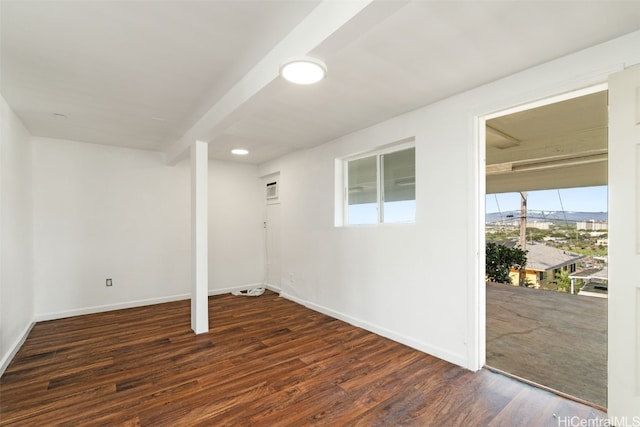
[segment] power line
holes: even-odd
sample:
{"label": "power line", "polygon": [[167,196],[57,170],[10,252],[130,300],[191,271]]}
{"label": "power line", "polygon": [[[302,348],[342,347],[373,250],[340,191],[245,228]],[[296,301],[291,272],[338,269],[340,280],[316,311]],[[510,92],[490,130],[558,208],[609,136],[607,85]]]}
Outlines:
{"label": "power line", "polygon": [[[530,210],[532,209],[527,209],[527,218],[530,220],[542,220],[546,222],[561,222],[565,224],[575,224],[581,222],[595,220],[597,222],[607,222],[609,217],[605,214],[603,217],[601,213],[581,213],[580,217],[576,218],[570,218],[566,211]],[[501,222],[506,223],[519,221],[519,211],[513,210],[514,211],[497,212],[486,214],[489,216],[499,214],[500,218],[486,222],[486,224],[495,224]],[[585,214],[593,214],[595,215],[588,218]]]}

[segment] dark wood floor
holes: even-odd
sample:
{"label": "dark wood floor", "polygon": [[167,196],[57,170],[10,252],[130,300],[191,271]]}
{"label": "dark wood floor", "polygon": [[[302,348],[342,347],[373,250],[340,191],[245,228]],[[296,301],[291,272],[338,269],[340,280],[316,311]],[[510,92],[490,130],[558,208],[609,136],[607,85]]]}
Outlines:
{"label": "dark wood floor", "polygon": [[607,299],[598,298],[489,283],[487,287],[487,345],[487,365],[607,408]]}
{"label": "dark wood floor", "polygon": [[184,301],[38,323],[0,381],[0,424],[33,426],[54,425],[77,426],[85,425],[170,426],[218,425],[295,426],[312,424],[338,426],[348,425],[485,426],[559,426],[559,420],[605,418],[606,414],[486,370],[474,373],[308,309],[268,292],[259,297],[223,295],[209,298],[211,333],[195,336],[190,329],[189,301]]}

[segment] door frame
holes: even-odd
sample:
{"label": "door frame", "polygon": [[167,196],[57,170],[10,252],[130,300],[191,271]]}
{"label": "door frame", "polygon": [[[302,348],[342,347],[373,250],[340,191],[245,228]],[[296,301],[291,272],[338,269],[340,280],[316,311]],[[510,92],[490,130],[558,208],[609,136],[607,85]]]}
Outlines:
{"label": "door frame", "polygon": [[[282,292],[282,276],[281,241],[282,237],[281,224],[281,200],[280,193],[281,183],[280,172],[278,171],[260,177],[261,194],[264,194],[263,211],[263,238],[264,242],[263,255],[263,284],[269,289],[277,293]],[[273,227],[271,226],[268,213],[270,208],[278,210],[278,230],[275,231],[278,256],[275,260],[269,250],[269,240],[274,236]],[[270,277],[273,271],[274,260],[278,264],[277,268],[279,277],[278,283],[270,283]],[[267,196],[267,187],[274,184],[276,189],[274,194]]]}
{"label": "door frame", "polygon": [[468,303],[469,313],[473,313],[475,317],[471,318],[476,341],[474,345],[470,345],[469,362],[471,370],[478,370],[484,367],[486,363],[486,292],[485,277],[486,259],[485,255],[486,237],[485,215],[486,179],[486,122],[491,119],[528,110],[535,108],[602,91],[608,89],[608,76],[613,72],[606,72],[606,74],[595,76],[591,82],[578,84],[552,90],[549,95],[538,98],[525,100],[520,103],[512,103],[501,108],[494,108],[472,116],[472,123],[475,147],[474,151],[476,156],[475,196],[476,211],[474,220],[476,231],[476,262],[474,274],[474,288],[470,294]]}
{"label": "door frame", "polygon": [[608,377],[609,415],[613,425],[640,425],[640,287],[634,269],[640,259],[640,243],[638,221],[640,208],[638,195],[640,171],[640,64],[630,64],[623,70],[610,78],[609,103],[609,158],[617,164],[609,169],[609,179],[612,186],[609,193],[609,202],[615,209],[610,217],[613,226],[609,229],[610,247],[609,277],[613,279],[614,286],[609,294]]}

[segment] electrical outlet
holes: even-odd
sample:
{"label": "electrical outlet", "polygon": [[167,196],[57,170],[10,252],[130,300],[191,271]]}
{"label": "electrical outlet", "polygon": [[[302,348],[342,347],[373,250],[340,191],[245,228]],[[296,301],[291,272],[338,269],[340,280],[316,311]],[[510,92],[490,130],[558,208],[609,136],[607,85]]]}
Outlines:
{"label": "electrical outlet", "polygon": [[111,287],[113,283],[112,284],[112,280],[111,278],[107,278],[106,281],[106,285],[107,287]]}

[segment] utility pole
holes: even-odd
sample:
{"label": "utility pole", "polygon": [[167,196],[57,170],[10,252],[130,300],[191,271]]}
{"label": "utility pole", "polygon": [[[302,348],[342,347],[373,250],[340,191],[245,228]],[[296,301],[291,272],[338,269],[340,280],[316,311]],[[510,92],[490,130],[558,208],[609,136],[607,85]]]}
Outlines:
{"label": "utility pole", "polygon": [[[519,241],[519,246],[521,250],[526,251],[526,237],[527,215],[527,192],[520,192],[521,198],[520,226]],[[519,272],[519,286],[526,287],[526,265],[521,265]]]}

